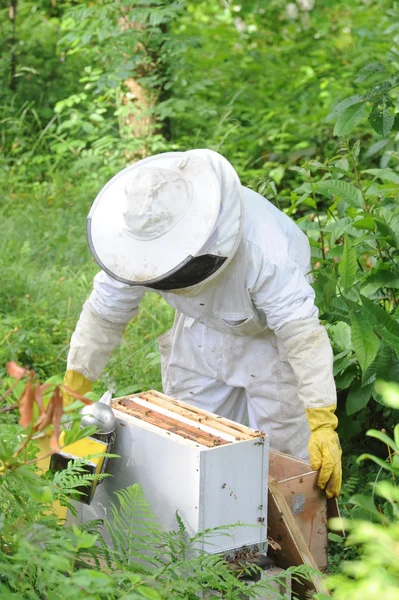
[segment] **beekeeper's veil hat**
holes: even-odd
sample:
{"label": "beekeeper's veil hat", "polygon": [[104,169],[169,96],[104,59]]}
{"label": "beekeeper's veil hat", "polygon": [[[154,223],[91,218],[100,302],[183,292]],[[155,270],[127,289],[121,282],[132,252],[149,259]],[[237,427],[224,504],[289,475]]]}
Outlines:
{"label": "beekeeper's veil hat", "polygon": [[126,168],[111,179],[99,193],[89,213],[87,224],[88,239],[91,251],[97,262],[110,276],[122,282],[165,290],[193,285],[216,274],[234,255],[240,240],[242,224],[242,208],[241,185],[237,174],[229,162],[218,153],[208,150],[194,150],[186,152],[173,152],[156,155],[142,160]]}

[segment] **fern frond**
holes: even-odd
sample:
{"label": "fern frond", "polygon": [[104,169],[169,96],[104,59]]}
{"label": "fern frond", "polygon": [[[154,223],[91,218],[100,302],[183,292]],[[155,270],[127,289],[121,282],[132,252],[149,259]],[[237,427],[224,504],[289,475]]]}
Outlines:
{"label": "fern frond", "polygon": [[65,469],[59,471],[55,471],[53,478],[53,482],[64,494],[77,493],[75,489],[83,485],[88,485],[92,482],[98,482],[111,475],[105,473],[93,474],[87,473],[87,461],[83,459],[77,459],[69,461]]}
{"label": "fern frond", "polygon": [[113,544],[113,558],[123,566],[133,566],[141,572],[146,572],[148,565],[152,563],[153,548],[157,541],[157,534],[160,529],[150,505],[145,498],[140,485],[134,484],[128,488],[115,492],[120,506],[111,503],[112,522],[106,522],[107,527]]}
{"label": "fern frond", "polygon": [[354,473],[348,476],[343,483],[342,488],[342,497],[347,498],[353,495],[359,487],[359,474],[355,473]]}

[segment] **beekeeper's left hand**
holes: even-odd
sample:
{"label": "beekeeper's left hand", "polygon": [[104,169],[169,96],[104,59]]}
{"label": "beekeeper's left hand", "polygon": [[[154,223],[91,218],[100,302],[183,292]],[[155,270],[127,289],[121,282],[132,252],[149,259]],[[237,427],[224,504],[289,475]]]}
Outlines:
{"label": "beekeeper's left hand", "polygon": [[335,430],[338,424],[338,420],[335,414],[336,405],[326,407],[306,409],[306,412],[311,433],[308,445],[310,457],[311,467],[316,470],[320,470],[318,485],[321,489],[325,489],[327,498],[338,497],[340,492],[342,480],[342,472],[341,459],[342,453],[338,436]]}

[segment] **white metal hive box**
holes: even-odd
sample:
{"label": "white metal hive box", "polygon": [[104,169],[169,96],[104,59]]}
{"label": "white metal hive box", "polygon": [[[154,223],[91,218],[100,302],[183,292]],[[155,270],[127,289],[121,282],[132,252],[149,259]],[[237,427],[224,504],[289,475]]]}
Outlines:
{"label": "white metal hive box", "polygon": [[107,478],[98,486],[91,506],[79,505],[80,520],[105,517],[111,501],[116,502],[114,492],[139,482],[161,526],[167,530],[177,529],[176,510],[182,518],[190,535],[207,530],[234,524],[243,524],[229,529],[228,535],[215,532],[205,538],[203,548],[209,552],[219,552],[267,541],[267,513],[269,448],[267,437],[259,432],[152,390],[148,392],[116,399],[111,403],[117,419],[116,439],[112,452],[122,457],[109,460],[107,470],[112,476]]}

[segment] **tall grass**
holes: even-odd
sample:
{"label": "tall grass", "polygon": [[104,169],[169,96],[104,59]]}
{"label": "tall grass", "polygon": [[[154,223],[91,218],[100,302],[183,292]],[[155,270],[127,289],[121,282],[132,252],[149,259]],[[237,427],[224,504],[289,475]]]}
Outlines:
{"label": "tall grass", "polygon": [[[88,173],[78,178],[72,172],[58,173],[45,182],[34,181],[34,177],[18,179],[17,174],[7,181],[0,177],[3,193],[0,209],[1,227],[0,246],[0,270],[2,277],[0,294],[0,374],[4,374],[4,364],[9,360],[15,360],[36,369],[42,378],[64,373],[69,341],[84,301],[91,291],[92,279],[98,268],[90,254],[85,238],[85,220],[91,203],[106,179],[103,174]],[[142,304],[139,315],[128,327],[121,345],[115,352],[104,374],[94,388],[100,393],[109,385],[118,390],[133,389],[160,388],[160,372],[156,339],[171,324],[172,310],[156,295],[148,293]]]}

